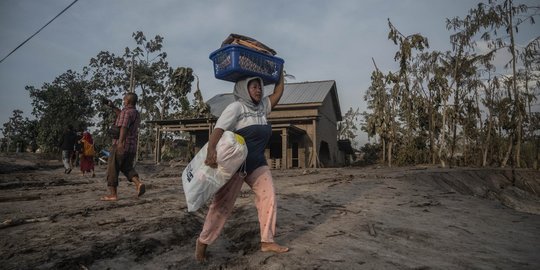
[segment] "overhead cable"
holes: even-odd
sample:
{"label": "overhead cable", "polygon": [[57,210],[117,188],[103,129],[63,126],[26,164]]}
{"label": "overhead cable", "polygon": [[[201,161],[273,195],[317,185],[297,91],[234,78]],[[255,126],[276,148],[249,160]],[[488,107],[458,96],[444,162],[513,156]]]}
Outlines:
{"label": "overhead cable", "polygon": [[22,46],[37,34],[43,29],[47,26],[58,17],[68,9],[79,0],[74,0],[70,5],[65,8],[58,14],[52,19],[42,27],[36,32],[19,45],[14,49],[13,49],[10,53],[0,60],[0,64],[1,63],[8,57]]}

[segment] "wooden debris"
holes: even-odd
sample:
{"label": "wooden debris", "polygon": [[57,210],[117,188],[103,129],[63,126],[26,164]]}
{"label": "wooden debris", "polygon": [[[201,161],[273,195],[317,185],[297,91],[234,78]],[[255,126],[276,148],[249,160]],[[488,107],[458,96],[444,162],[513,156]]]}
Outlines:
{"label": "wooden debris", "polygon": [[427,202],[418,203],[410,206],[413,207],[421,207],[438,206],[442,204],[439,201],[431,200]]}
{"label": "wooden debris", "polygon": [[1,223],[0,225],[0,229],[3,229],[9,227],[21,225],[31,223],[40,222],[49,221],[52,219],[49,217],[39,217],[39,218],[19,219],[8,219]]}
{"label": "wooden debris", "polygon": [[327,237],[333,237],[343,235],[346,233],[342,231],[338,231],[333,234],[325,236]]}
{"label": "wooden debris", "polygon": [[26,196],[22,196],[6,197],[0,197],[0,202],[8,202],[21,201],[25,201],[40,200],[41,198],[41,196],[37,195],[30,195]]}
{"label": "wooden debris", "polygon": [[367,227],[368,225],[369,234],[374,237],[378,236],[377,235],[375,228],[373,223],[368,223]]}
{"label": "wooden debris", "polygon": [[109,219],[98,221],[97,224],[98,225],[100,226],[110,224],[122,223],[126,222],[126,219],[124,218],[118,218],[116,219]]}

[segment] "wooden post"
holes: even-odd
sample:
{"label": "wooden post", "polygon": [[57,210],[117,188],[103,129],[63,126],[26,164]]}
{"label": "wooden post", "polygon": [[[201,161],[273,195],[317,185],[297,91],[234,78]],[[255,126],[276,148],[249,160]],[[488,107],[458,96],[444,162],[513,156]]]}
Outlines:
{"label": "wooden post", "polygon": [[317,144],[318,146],[317,137],[317,121],[315,118],[312,122],[313,130],[313,141],[312,158],[310,162],[310,166],[314,168],[318,168],[319,162]]}
{"label": "wooden post", "polygon": [[[131,66],[130,75],[130,85],[129,92],[134,93],[134,70],[134,56],[132,56]],[[140,139],[140,126],[138,131],[137,129],[137,139],[136,156],[134,161],[134,165],[136,165],[137,162],[139,157]]]}
{"label": "wooden post", "polygon": [[155,160],[156,164],[159,164],[160,162],[161,155],[160,134],[160,127],[158,123],[156,126],[156,141],[155,146],[156,144],[155,155]]}
{"label": "wooden post", "polygon": [[288,168],[287,163],[288,163],[287,146],[288,138],[287,129],[285,128],[283,128],[281,132],[282,142],[282,150],[281,148],[282,153],[281,166],[282,169],[286,169]]}

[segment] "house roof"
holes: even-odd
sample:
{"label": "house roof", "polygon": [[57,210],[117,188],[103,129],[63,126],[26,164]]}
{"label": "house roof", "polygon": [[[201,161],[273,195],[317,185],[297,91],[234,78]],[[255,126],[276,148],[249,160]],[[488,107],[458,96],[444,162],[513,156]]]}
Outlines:
{"label": "house roof", "polygon": [[219,94],[213,97],[206,102],[210,109],[211,114],[215,116],[215,117],[219,117],[223,111],[230,103],[234,102],[234,97],[232,93],[229,93],[225,94]]}
{"label": "house roof", "polygon": [[[286,83],[283,95],[278,104],[279,105],[301,104],[322,103],[330,92],[332,96],[332,100],[337,117],[341,120],[341,112],[338,98],[334,80],[328,80],[326,81],[305,82],[293,83]],[[224,109],[231,103],[234,101],[234,97],[232,93],[228,93],[226,94],[218,94],[207,101],[207,103],[210,107],[211,112],[214,116],[219,117]]]}
{"label": "house roof", "polygon": [[294,104],[317,103],[322,103],[335,84],[335,81],[331,80],[326,81],[305,82],[285,84],[285,90],[281,99],[278,104]]}

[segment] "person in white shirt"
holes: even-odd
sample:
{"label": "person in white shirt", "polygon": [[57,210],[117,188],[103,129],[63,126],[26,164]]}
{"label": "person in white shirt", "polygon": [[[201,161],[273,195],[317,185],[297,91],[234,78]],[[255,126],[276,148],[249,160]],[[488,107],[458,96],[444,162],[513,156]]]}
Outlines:
{"label": "person in white shirt", "polygon": [[258,77],[252,77],[236,82],[234,89],[235,102],[228,105],[219,118],[214,130],[210,136],[205,164],[212,167],[217,167],[216,158],[216,146],[224,131],[232,131],[244,137],[248,150],[248,155],[246,159],[245,172],[238,172],[216,193],[208,211],[203,228],[196,242],[196,258],[200,263],[206,260],[206,248],[215,241],[221,232],[226,221],[232,212],[234,204],[244,182],[248,184],[256,195],[255,199],[260,227],[261,245],[261,251],[281,253],[287,252],[289,249],[274,242],[277,207],[275,191],[272,176],[264,155],[264,151],[272,133],[271,125],[267,122],[267,116],[275,105],[279,102],[284,90],[284,80],[282,71],[279,81],[275,84],[274,91],[271,95],[264,97],[263,88],[263,80]]}

